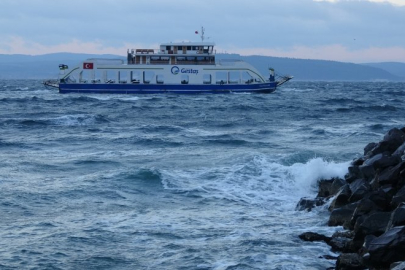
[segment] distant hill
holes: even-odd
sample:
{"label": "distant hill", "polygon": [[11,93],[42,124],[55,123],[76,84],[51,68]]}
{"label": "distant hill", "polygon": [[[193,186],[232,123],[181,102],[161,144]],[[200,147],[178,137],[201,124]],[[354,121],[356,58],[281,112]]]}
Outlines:
{"label": "distant hill", "polygon": [[387,71],[394,75],[395,75],[399,77],[403,79],[401,80],[405,80],[405,63],[393,62],[385,62],[381,63],[366,63],[362,65],[364,65],[382,69]]}
{"label": "distant hill", "polygon": [[[293,75],[295,80],[314,81],[405,81],[405,63],[379,63],[357,64],[348,63],[333,61],[302,59],[285,58],[262,56],[242,56],[235,54],[217,54],[217,59],[240,59],[252,64],[264,75],[268,75],[268,68],[271,67],[275,69],[277,74],[284,74]],[[121,59],[125,60],[126,56],[110,55],[82,54],[65,53],[56,53],[34,56],[18,54],[12,55],[5,55],[0,54],[0,79],[39,79],[56,78],[59,72],[58,67],[59,64],[66,64],[72,67],[84,60],[90,58],[106,58]]]}
{"label": "distant hill", "polygon": [[[245,61],[251,64],[257,68],[264,74],[268,74],[268,68],[271,67],[275,69],[276,73],[283,74],[293,75],[295,80],[314,81],[382,81],[405,81],[405,78],[392,73],[386,69],[381,67],[375,66],[350,63],[322,60],[299,59],[262,56],[243,56],[228,54],[230,55],[219,55],[219,58],[237,58]],[[405,63],[396,63],[399,64],[405,66]]]}

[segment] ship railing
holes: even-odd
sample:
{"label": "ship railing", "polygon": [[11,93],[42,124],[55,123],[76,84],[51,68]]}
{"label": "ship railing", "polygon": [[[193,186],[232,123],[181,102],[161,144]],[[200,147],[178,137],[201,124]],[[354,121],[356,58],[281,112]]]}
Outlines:
{"label": "ship railing", "polygon": [[123,64],[124,64],[124,60],[122,59],[110,59],[96,58],[93,58],[85,60],[88,61],[92,61],[92,62],[97,64],[98,65],[111,65],[118,64],[116,65]]}
{"label": "ship railing", "polygon": [[239,63],[243,62],[242,60],[234,59],[220,59],[218,62],[219,65],[225,65],[223,66],[230,65],[234,65],[235,63]]}
{"label": "ship railing", "polygon": [[[210,49],[212,50],[204,49],[203,49],[195,51],[190,51],[176,50],[178,51],[172,50],[150,49],[131,49],[130,55],[148,55],[152,54],[177,55],[201,55],[199,54],[208,55],[214,55],[216,54],[216,50]],[[129,49],[128,52],[129,54]]]}

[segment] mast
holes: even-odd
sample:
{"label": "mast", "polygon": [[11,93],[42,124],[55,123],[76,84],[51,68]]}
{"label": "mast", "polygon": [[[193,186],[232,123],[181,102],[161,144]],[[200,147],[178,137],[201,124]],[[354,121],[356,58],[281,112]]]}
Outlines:
{"label": "mast", "polygon": [[204,42],[205,37],[204,36],[205,32],[205,28],[203,27],[201,27],[201,33],[200,38],[201,36],[201,41]]}

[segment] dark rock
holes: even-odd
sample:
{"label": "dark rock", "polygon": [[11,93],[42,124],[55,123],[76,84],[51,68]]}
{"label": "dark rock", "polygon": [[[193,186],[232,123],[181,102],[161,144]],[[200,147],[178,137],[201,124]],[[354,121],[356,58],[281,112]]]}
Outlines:
{"label": "dark rock", "polygon": [[370,235],[379,236],[383,234],[386,230],[386,229],[391,217],[391,212],[376,212],[366,216],[361,217],[363,218],[358,218],[354,228],[355,235],[353,240],[361,240],[365,238],[365,236]]}
{"label": "dark rock", "polygon": [[371,151],[372,155],[375,155],[381,153],[388,152],[391,154],[399,148],[405,141],[405,133],[397,128],[393,128],[395,129],[392,129],[385,135],[383,140],[376,145]]}
{"label": "dark rock", "polygon": [[359,217],[362,216],[366,215],[373,212],[381,211],[384,209],[379,208],[374,202],[367,198],[360,200],[352,216],[351,220],[351,224],[354,225]]}
{"label": "dark rock", "polygon": [[302,211],[304,210],[311,211],[314,207],[323,205],[324,203],[325,205],[325,200],[322,198],[317,198],[313,199],[307,198],[301,198],[297,205],[295,209],[297,211]]}
{"label": "dark rock", "polygon": [[405,262],[395,262],[396,263],[392,263],[390,266],[390,269],[393,270],[405,270]]}
{"label": "dark rock", "polygon": [[392,199],[391,204],[393,207],[397,207],[400,203],[405,202],[405,186],[401,186],[403,187],[394,195]]}
{"label": "dark rock", "polygon": [[[319,257],[322,258],[329,260],[336,260],[339,258],[337,256],[327,255],[323,255]],[[332,269],[334,269],[333,267]]]}
{"label": "dark rock", "polygon": [[346,184],[346,181],[344,179],[338,178],[333,178],[334,181],[333,182],[330,188],[330,191],[331,195],[335,195],[339,192],[340,188]]}
{"label": "dark rock", "polygon": [[351,195],[351,192],[349,184],[345,184],[347,185],[342,186],[339,190],[335,197],[331,203],[329,209],[331,211],[336,208],[338,208],[345,205],[349,203],[349,199]]}
{"label": "dark rock", "polygon": [[363,166],[359,166],[359,167],[361,178],[364,178],[370,180],[374,178],[376,171],[373,165],[361,165]]}
{"label": "dark rock", "polygon": [[312,232],[306,232],[299,235],[299,238],[304,241],[314,242],[323,241],[327,243],[331,240],[331,237],[328,237],[324,235]]}
{"label": "dark rock", "polygon": [[383,268],[388,268],[390,264],[399,261],[405,261],[405,251],[404,253],[405,245],[405,226],[401,226],[399,227],[395,227],[389,230],[382,235],[374,239],[370,244],[368,251],[370,255],[369,261],[372,266],[376,268],[378,267]]}
{"label": "dark rock", "polygon": [[331,213],[329,218],[328,225],[329,226],[343,226],[344,228],[348,228],[352,227],[350,222],[354,212],[358,204],[358,202],[350,204],[343,206],[344,207],[334,209]]}
{"label": "dark rock", "polygon": [[374,166],[374,163],[383,157],[383,154],[381,153],[379,154],[377,154],[373,156],[368,159],[367,158],[363,164],[363,166]]}
{"label": "dark rock", "polygon": [[393,156],[402,157],[405,153],[405,143],[402,144],[402,145],[398,147],[396,151],[392,154]]}
{"label": "dark rock", "polygon": [[399,179],[400,172],[405,169],[405,161],[400,162],[400,163],[393,167],[389,167],[384,170],[380,173],[379,172],[378,179],[379,185],[384,185],[388,184],[393,185],[395,186],[397,183]]}
{"label": "dark rock", "polygon": [[320,180],[318,183],[318,193],[317,197],[322,197],[327,198],[331,196],[333,196],[337,194],[340,188],[346,184],[346,181],[340,178],[330,178],[332,179],[324,180]]}
{"label": "dark rock", "polygon": [[370,192],[372,193],[367,194],[367,198],[369,199],[377,205],[380,209],[384,211],[386,210],[390,210],[390,205],[391,199],[388,194],[384,191],[386,189],[382,188],[381,188],[376,191]]}
{"label": "dark rock", "polygon": [[365,268],[367,267],[363,266],[361,257],[356,253],[342,253],[338,258],[336,264],[336,268],[334,269],[341,270],[358,270],[367,269]]}
{"label": "dark rock", "polygon": [[331,187],[334,180],[333,179],[325,180],[323,179],[318,182],[318,192],[317,197],[322,197],[326,198],[332,195],[330,191],[331,191]]}
{"label": "dark rock", "polygon": [[388,230],[396,226],[404,226],[405,224],[405,203],[404,203],[400,205],[393,211],[386,230]]}
{"label": "dark rock", "polygon": [[364,196],[371,190],[371,186],[370,185],[366,180],[362,179],[357,179],[357,180],[350,184],[351,194],[350,199],[349,197],[349,202],[354,202],[363,199]]}
{"label": "dark rock", "polygon": [[372,241],[376,238],[377,238],[377,236],[371,235],[367,235],[364,240],[364,245],[362,246],[366,249],[364,250],[368,250]]}
{"label": "dark rock", "polygon": [[374,160],[374,161],[372,164],[376,170],[378,168],[383,169],[392,166],[394,166],[401,162],[402,161],[400,157],[398,156],[391,156],[388,154],[384,153],[384,154],[375,155],[377,156],[381,155],[381,157]]}
{"label": "dark rock", "polygon": [[351,165],[358,166],[362,165],[364,163],[365,159],[364,157],[359,157],[361,158],[354,159],[351,163]]}
{"label": "dark rock", "polygon": [[377,146],[377,143],[372,142],[372,143],[367,144],[365,148],[364,149],[364,154],[365,156],[368,155],[369,152]]}
{"label": "dark rock", "polygon": [[351,248],[352,238],[344,237],[333,237],[332,235],[332,237],[328,244],[330,245],[333,251],[346,252],[352,252]]}

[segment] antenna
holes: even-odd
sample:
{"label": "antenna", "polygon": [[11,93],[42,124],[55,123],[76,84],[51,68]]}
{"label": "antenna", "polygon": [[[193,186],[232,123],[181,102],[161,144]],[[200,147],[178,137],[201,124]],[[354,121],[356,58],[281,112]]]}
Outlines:
{"label": "antenna", "polygon": [[200,36],[203,43],[205,38],[204,36],[205,32],[205,31],[204,27],[201,27],[201,35]]}

